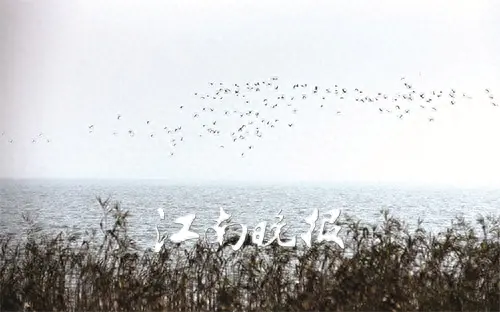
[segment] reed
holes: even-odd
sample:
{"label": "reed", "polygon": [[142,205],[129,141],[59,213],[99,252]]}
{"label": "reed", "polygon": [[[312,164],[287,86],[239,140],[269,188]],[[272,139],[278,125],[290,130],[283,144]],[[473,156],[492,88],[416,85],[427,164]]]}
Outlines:
{"label": "reed", "polygon": [[69,233],[45,234],[31,226],[21,241],[6,235],[0,236],[0,311],[9,311],[281,311],[396,311],[401,310],[500,311],[500,217],[479,218],[480,231],[459,218],[444,232],[436,234],[428,233],[419,223],[414,230],[384,211],[384,221],[378,225],[364,225],[361,221],[350,218],[343,222],[341,235],[346,248],[342,250],[331,243],[315,244],[310,248],[290,248],[273,245],[263,248],[247,243],[239,251],[233,251],[228,243],[219,246],[201,240],[192,247],[167,243],[159,253],[138,250],[127,231],[128,212],[122,210],[119,204],[99,199],[99,203],[109,218],[94,231],[80,237]]}

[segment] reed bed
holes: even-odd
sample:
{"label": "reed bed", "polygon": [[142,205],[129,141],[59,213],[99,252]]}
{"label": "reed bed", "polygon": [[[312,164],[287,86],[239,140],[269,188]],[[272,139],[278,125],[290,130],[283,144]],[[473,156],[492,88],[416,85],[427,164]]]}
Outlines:
{"label": "reed bed", "polygon": [[410,231],[408,226],[385,211],[383,223],[377,225],[364,224],[351,218],[343,221],[341,235],[345,245],[344,251],[333,243],[314,244],[309,248],[280,247],[276,244],[259,248],[248,239],[240,250],[234,251],[229,245],[237,240],[229,235],[222,246],[201,240],[191,247],[180,244],[167,243],[160,252],[138,250],[127,231],[128,212],[122,210],[119,204],[99,199],[100,204],[109,219],[93,232],[83,236],[63,232],[56,234],[43,234],[31,226],[22,241],[6,235],[0,236],[0,311],[301,311],[446,311],[500,311],[500,218],[491,216],[478,219],[479,230],[459,218],[445,231],[435,234],[426,232],[419,222],[416,228]]}

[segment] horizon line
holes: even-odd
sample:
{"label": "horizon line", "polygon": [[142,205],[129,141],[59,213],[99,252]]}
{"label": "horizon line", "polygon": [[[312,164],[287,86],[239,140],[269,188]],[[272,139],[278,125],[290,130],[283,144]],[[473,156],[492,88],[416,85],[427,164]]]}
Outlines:
{"label": "horizon line", "polygon": [[425,183],[421,181],[384,181],[362,180],[305,180],[299,179],[295,180],[251,179],[242,180],[230,179],[221,179],[217,180],[205,179],[181,179],[157,177],[63,177],[0,177],[0,181],[95,181],[111,182],[115,181],[126,182],[124,181],[140,182],[161,182],[178,185],[204,185],[208,184],[217,185],[235,184],[248,185],[254,185],[256,184],[264,186],[269,185],[294,185],[298,186],[302,185],[307,186],[315,185],[322,186],[376,186],[395,187],[397,186],[415,188],[449,188],[472,189],[500,189],[500,184],[491,184],[487,185],[480,183],[461,183],[439,182],[431,182]]}

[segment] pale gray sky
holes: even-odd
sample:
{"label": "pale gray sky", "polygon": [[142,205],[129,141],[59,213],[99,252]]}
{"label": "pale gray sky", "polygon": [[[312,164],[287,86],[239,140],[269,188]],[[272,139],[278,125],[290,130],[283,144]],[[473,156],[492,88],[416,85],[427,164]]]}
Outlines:
{"label": "pale gray sky", "polygon": [[[500,185],[500,151],[498,141],[500,130],[500,107],[491,106],[483,88],[489,88],[500,96],[500,1],[395,1],[115,1],[2,1],[0,7],[0,134],[0,177],[30,178],[163,178],[172,180],[321,181],[353,181]],[[271,131],[267,130],[252,151],[241,157],[241,148],[227,142],[232,128],[222,128],[219,138],[198,137],[199,125],[191,116],[204,105],[193,92],[208,92],[210,81],[232,84],[264,80],[277,75],[282,89],[298,82],[329,88],[336,84],[351,89],[358,87],[368,93],[381,92],[391,94],[405,90],[399,78],[404,75],[420,91],[457,89],[473,96],[472,100],[459,102],[455,107],[443,104],[433,123],[428,122],[428,113],[416,113],[403,120],[379,113],[378,106],[350,101],[334,101],[329,109],[321,110],[311,102],[310,108],[301,110],[291,119],[297,126],[289,128],[284,125],[290,114],[277,115],[284,123]],[[163,125],[182,126],[184,140],[171,158],[166,137],[160,139]],[[159,137],[155,140],[148,137],[145,121],[150,119]],[[41,131],[52,140],[49,144],[30,143]],[[222,103],[228,110],[241,109],[241,104],[234,99]],[[125,135],[129,127],[139,132],[133,139]],[[90,136],[86,127],[95,124],[95,132]],[[118,124],[116,119],[118,113],[123,117]]]}

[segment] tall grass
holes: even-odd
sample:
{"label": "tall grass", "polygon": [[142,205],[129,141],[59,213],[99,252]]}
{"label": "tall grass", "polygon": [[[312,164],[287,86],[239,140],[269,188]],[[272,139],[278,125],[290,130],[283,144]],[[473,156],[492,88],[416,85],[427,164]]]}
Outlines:
{"label": "tall grass", "polygon": [[330,243],[315,244],[310,248],[290,248],[273,245],[263,248],[247,243],[236,252],[226,243],[220,246],[200,240],[195,246],[186,249],[179,245],[167,243],[159,253],[138,250],[127,232],[127,213],[116,203],[98,200],[105,211],[109,212],[111,223],[101,221],[100,228],[83,238],[63,232],[56,235],[44,234],[31,227],[22,241],[3,235],[0,239],[0,311],[32,310],[37,311],[376,311],[418,310],[479,311],[500,311],[500,223],[498,218],[482,218],[478,220],[482,230],[477,233],[471,225],[458,218],[446,231],[435,235],[425,232],[420,223],[412,232],[400,221],[385,212],[383,222],[378,226],[364,226],[359,220],[349,219],[343,224],[341,233],[345,246],[345,251]]}

